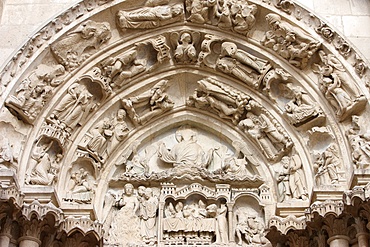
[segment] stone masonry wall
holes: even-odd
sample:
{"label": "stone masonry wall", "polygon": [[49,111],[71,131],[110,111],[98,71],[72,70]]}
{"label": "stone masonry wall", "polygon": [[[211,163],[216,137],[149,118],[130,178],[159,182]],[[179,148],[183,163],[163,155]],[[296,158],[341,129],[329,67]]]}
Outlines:
{"label": "stone masonry wall", "polygon": [[[79,1],[77,0],[0,0],[0,35],[1,39],[0,48],[0,69],[7,62],[10,56],[35,32],[52,18]],[[341,33],[348,37],[355,47],[370,61],[370,0],[296,0],[296,1],[314,11],[317,15],[326,20]]]}

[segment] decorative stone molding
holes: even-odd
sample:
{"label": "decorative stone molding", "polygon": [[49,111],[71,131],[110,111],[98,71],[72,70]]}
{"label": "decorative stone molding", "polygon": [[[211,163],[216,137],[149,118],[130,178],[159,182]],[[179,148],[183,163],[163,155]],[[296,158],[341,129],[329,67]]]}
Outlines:
{"label": "decorative stone molding", "polygon": [[80,231],[84,235],[91,233],[95,235],[97,239],[101,239],[103,235],[103,228],[102,224],[96,221],[94,221],[89,218],[85,216],[81,217],[77,217],[69,216],[65,218],[64,218],[62,222],[60,224],[59,229],[60,231],[64,231],[67,235],[68,236],[72,234],[76,229]]}
{"label": "decorative stone molding", "polygon": [[268,223],[268,228],[270,228],[275,227],[277,230],[283,234],[287,234],[289,230],[304,230],[306,227],[306,218],[303,216],[299,217],[293,216],[289,216],[284,218],[276,216],[275,217],[271,217]]}
{"label": "decorative stone molding", "polygon": [[52,214],[55,218],[56,224],[58,224],[62,221],[63,217],[63,211],[51,203],[49,203],[46,205],[42,205],[38,200],[34,200],[31,204],[24,204],[22,208],[22,216],[23,216],[30,221],[35,215],[37,220],[41,221],[45,218],[47,214]]}
{"label": "decorative stone molding", "polygon": [[315,214],[324,218],[328,215],[334,215],[332,216],[336,217],[340,216],[343,213],[344,209],[344,205],[343,201],[334,201],[326,200],[328,201],[321,202],[317,201],[311,204],[311,206],[307,209],[305,213],[307,223],[313,220],[315,216]]}

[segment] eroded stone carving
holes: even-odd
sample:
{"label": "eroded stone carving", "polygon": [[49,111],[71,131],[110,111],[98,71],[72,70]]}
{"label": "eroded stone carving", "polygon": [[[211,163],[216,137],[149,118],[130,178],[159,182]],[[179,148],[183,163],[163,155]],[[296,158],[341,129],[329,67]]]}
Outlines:
{"label": "eroded stone carving", "polygon": [[325,151],[318,155],[318,156],[315,162],[314,166],[316,173],[315,178],[317,185],[337,184],[339,180],[339,170],[341,170],[341,163],[339,153],[339,147],[334,143],[333,143],[328,146]]}
{"label": "eroded stone carving", "polygon": [[8,138],[3,136],[1,136],[0,139],[0,170],[3,169],[10,169],[16,171],[17,169],[17,159],[14,155],[13,151],[13,147],[10,143]]}
{"label": "eroded stone carving", "polygon": [[199,24],[209,24],[216,25],[221,28],[231,30],[235,32],[243,35],[247,35],[248,33],[254,26],[256,21],[255,16],[258,10],[256,4],[248,4],[247,2],[241,1],[220,0],[216,1],[210,0],[206,1],[194,0],[185,0],[186,10],[190,16],[186,19],[191,22]]}
{"label": "eroded stone carving", "polygon": [[63,155],[59,153],[51,155],[49,150],[52,148],[53,142],[52,140],[50,143],[40,144],[42,145],[36,145],[34,149],[32,154],[31,159],[29,170],[30,172],[27,174],[25,182],[26,184],[35,185],[52,185],[57,179],[57,177],[61,160],[63,157]]}
{"label": "eroded stone carving", "polygon": [[104,75],[112,80],[111,85],[113,87],[120,87],[125,84],[127,80],[145,71],[147,62],[145,59],[138,59],[137,56],[138,54],[137,49],[133,49],[128,51],[117,57],[111,57],[102,62],[103,71]]}
{"label": "eroded stone carving", "polygon": [[148,7],[143,7],[139,9],[135,10],[128,11],[120,10],[117,14],[118,24],[121,29],[137,29],[135,28],[143,29],[147,29],[154,28],[166,25],[172,23],[176,22],[184,18],[184,10],[182,4],[177,4],[173,5],[164,5]]}
{"label": "eroded stone carving", "polygon": [[362,110],[364,104],[366,100],[365,96],[360,91],[348,76],[346,71],[339,59],[332,54],[327,54],[322,50],[319,51],[320,60],[321,60],[320,64],[315,64],[314,72],[318,74],[320,91],[323,93],[329,102],[334,108],[336,111],[336,115],[341,121],[353,113],[351,112]]}
{"label": "eroded stone carving", "polygon": [[323,111],[317,103],[313,101],[306,91],[301,87],[292,82],[293,80],[292,76],[284,70],[279,68],[275,68],[270,70],[263,78],[263,92],[270,98],[278,104],[290,121],[294,126],[298,127],[307,123],[312,122],[320,122],[314,120],[318,120],[326,118]]}
{"label": "eroded stone carving", "polygon": [[[247,143],[237,140],[233,141],[232,145],[235,149],[234,153],[224,144],[216,144],[211,145],[203,140],[200,144],[198,140],[199,136],[198,130],[188,125],[183,125],[176,130],[175,135],[176,143],[169,149],[165,143],[161,140],[153,144],[141,149],[142,151],[138,152],[140,143],[134,143],[128,146],[117,160],[115,165],[124,165],[123,171],[117,180],[130,182],[149,181],[164,182],[184,180],[189,180],[210,181],[219,183],[231,181],[238,183],[242,183],[261,184],[262,180],[255,168],[260,165],[260,161],[257,156],[251,150]],[[160,169],[157,167],[164,167]]]}
{"label": "eroded stone carving", "polygon": [[289,88],[291,92],[291,100],[286,103],[285,107],[285,111],[290,120],[293,125],[298,126],[307,122],[313,119],[323,115],[321,108],[311,100],[305,91],[299,86],[294,86],[291,84],[287,84],[287,88]]}
{"label": "eroded stone carving", "polygon": [[86,85],[77,83],[73,83],[68,89],[67,94],[63,97],[59,103],[53,110],[47,121],[60,129],[65,131],[70,134],[77,125],[79,125],[86,113],[93,110],[94,105],[93,102],[93,94],[89,92],[89,91]]}
{"label": "eroded stone carving", "polygon": [[289,137],[280,130],[275,125],[269,117],[263,113],[256,115],[251,112],[247,112],[247,118],[240,121],[238,125],[241,128],[254,139],[263,152],[269,160],[275,160],[293,146],[293,144]]}
{"label": "eroded stone carving", "polygon": [[349,130],[347,130],[346,134],[352,150],[352,159],[356,167],[361,169],[365,169],[369,168],[370,164],[370,136],[368,132],[364,133],[361,133],[360,120],[359,116],[355,115],[352,116],[352,121],[351,126]]}
{"label": "eroded stone carving", "polygon": [[94,178],[90,171],[86,170],[84,167],[80,166],[79,168],[72,171],[70,176],[70,180],[66,196],[64,199],[66,201],[80,203],[90,203],[94,194],[93,187]]}
{"label": "eroded stone carving", "polygon": [[319,48],[321,44],[320,42],[316,40],[310,35],[306,33],[299,28],[293,26],[287,22],[282,20],[279,15],[270,13],[266,15],[266,20],[268,23],[270,30],[266,32],[265,36],[261,42],[265,46],[272,49],[285,59],[289,61],[289,63],[301,69],[303,69],[307,66],[308,62],[312,56]]}
{"label": "eroded stone carving", "polygon": [[62,83],[64,81],[60,78],[65,72],[65,68],[61,65],[56,65],[52,66],[41,64],[25,79],[21,83],[16,90],[14,95],[12,95],[7,99],[6,104],[9,107],[10,111],[28,123],[32,123],[39,114],[45,105],[49,100],[53,94],[53,89]]}
{"label": "eroded stone carving", "polygon": [[236,221],[235,233],[237,237],[237,245],[242,246],[244,242],[249,246],[253,246],[255,245],[262,246],[268,242],[264,235],[264,225],[261,219],[257,215],[253,215],[253,212],[249,212],[248,208],[239,208],[235,211],[237,223]]}
{"label": "eroded stone carving", "polygon": [[308,200],[308,193],[307,186],[304,174],[302,167],[302,163],[300,157],[296,154],[290,157],[285,155],[281,160],[282,170],[278,173],[277,179],[279,194],[279,201],[281,202],[293,199],[297,199]]}
{"label": "eroded stone carving", "polygon": [[101,23],[89,20],[80,25],[77,29],[70,33],[64,38],[62,40],[58,41],[51,46],[51,50],[57,61],[63,65],[67,70],[72,70],[79,66],[83,62],[91,55],[91,48],[94,48],[94,51],[98,49],[102,44],[108,41],[111,37],[111,31],[109,23],[105,22],[101,22]]}
{"label": "eroded stone carving", "polygon": [[188,98],[187,103],[189,106],[193,106],[200,109],[211,109],[214,111],[216,111],[221,118],[230,119],[235,125],[239,122],[249,103],[250,97],[243,93],[235,90],[212,78],[209,77],[204,79],[197,82],[198,86],[195,90],[193,94]]}
{"label": "eroded stone carving", "polygon": [[[174,104],[170,97],[165,92],[168,87],[168,80],[163,79],[153,86],[153,88],[147,91],[140,95],[126,99],[122,100],[123,107],[127,110],[128,115],[135,125],[142,125],[144,124],[154,117],[159,115],[173,108]],[[143,113],[139,114],[136,109],[144,106],[149,107],[149,112],[147,111]]]}

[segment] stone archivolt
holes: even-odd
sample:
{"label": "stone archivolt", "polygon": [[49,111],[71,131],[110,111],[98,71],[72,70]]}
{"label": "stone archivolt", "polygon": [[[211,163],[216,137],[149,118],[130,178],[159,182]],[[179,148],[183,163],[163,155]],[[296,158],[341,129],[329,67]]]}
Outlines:
{"label": "stone archivolt", "polygon": [[218,246],[304,246],[347,246],[351,243],[367,247],[369,160],[368,114],[366,109],[368,93],[362,79],[368,76],[367,66],[345,41],[326,24],[291,1],[234,1],[226,0],[208,1],[188,0],[184,1],[148,0],[144,4],[116,1],[83,1],[58,17],[30,40],[5,68],[2,74],[2,125],[9,135],[1,139],[0,156],[0,246]]}

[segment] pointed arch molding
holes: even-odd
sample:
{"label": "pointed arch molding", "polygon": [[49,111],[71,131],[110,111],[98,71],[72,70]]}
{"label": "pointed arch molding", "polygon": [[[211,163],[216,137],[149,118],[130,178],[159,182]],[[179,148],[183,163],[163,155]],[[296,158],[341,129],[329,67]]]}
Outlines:
{"label": "pointed arch molding", "polygon": [[[369,178],[370,155],[363,149],[367,146],[369,69],[361,55],[348,42],[326,23],[296,3],[283,0],[261,1],[209,1],[205,4],[198,1],[126,1],[92,0],[82,1],[55,18],[32,37],[11,59],[1,73],[1,131],[8,134],[1,139],[4,151],[2,167],[8,171],[1,176],[3,185],[16,186],[28,204],[38,197],[38,203],[52,203],[62,210],[68,235],[75,230],[84,234],[91,231],[97,240],[112,230],[106,225],[120,206],[120,198],[125,184],[131,183],[139,194],[138,186],[152,187],[154,195],[150,200],[159,200],[159,225],[164,219],[161,215],[170,204],[201,199],[212,205],[227,204],[230,242],[241,241],[233,227],[243,214],[243,207],[253,211],[265,225],[274,217],[299,216],[316,200],[341,199],[344,191],[350,189],[353,183],[364,185]],[[164,241],[161,225],[157,241]],[[75,228],[80,220],[87,226]]]}

